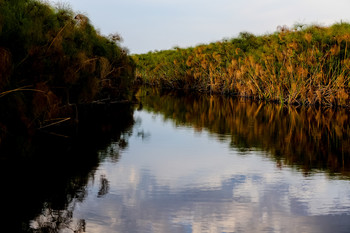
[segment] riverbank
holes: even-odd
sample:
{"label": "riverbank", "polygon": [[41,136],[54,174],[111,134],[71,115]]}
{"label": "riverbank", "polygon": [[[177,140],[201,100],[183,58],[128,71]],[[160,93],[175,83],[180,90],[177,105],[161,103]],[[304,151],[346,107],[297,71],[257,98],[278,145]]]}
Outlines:
{"label": "riverbank", "polygon": [[313,105],[349,107],[350,103],[349,95],[350,91],[349,81],[350,73],[350,58],[348,50],[348,45],[350,41],[350,23],[337,23],[329,27],[314,25],[297,25],[292,28],[281,27],[273,34],[258,36],[246,32],[240,33],[239,37],[189,48],[176,48],[169,50],[152,52],[132,56],[137,64],[136,72],[137,78],[146,84],[168,89],[183,89],[248,97],[254,99],[259,99],[289,104],[306,106]]}
{"label": "riverbank", "polygon": [[10,135],[32,135],[36,131],[61,122],[76,124],[76,110],[78,105],[94,103],[96,101],[107,99],[111,102],[116,101],[130,101],[132,97],[132,85],[135,67],[133,60],[128,54],[127,49],[120,45],[121,38],[118,34],[103,36],[95,29],[86,16],[77,13],[64,5],[53,7],[47,3],[40,1],[32,0],[0,1],[0,138],[0,142]]}

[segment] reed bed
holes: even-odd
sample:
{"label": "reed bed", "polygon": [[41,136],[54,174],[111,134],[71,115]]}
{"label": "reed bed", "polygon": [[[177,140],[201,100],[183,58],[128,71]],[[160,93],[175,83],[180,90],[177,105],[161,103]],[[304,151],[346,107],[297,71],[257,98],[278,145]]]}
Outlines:
{"label": "reed bed", "polygon": [[45,2],[37,0],[18,0],[8,1],[0,0],[0,141],[9,132],[13,134],[18,128],[35,129],[43,127],[48,120],[60,118],[76,118],[71,114],[77,104],[90,103],[100,99],[123,100],[132,98],[132,84],[135,66],[131,58],[120,44],[121,37],[117,34],[103,36],[95,29],[86,16],[78,14],[63,4],[53,7]]}
{"label": "reed bed", "polygon": [[350,24],[342,22],[330,26],[306,25],[297,25],[291,28],[285,27],[279,27],[275,33],[258,36],[246,32],[242,33],[236,38],[188,48],[176,48],[168,50],[152,52],[132,56],[137,65],[136,72],[137,78],[147,84],[170,89],[186,89],[198,91],[234,95],[283,103],[301,105],[344,106],[349,108],[350,74],[350,58],[348,47],[350,40]]}

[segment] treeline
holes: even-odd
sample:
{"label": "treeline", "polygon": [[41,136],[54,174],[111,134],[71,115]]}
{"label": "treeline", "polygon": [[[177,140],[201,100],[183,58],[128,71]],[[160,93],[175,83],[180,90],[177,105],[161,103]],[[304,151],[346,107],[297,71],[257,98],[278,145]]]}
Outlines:
{"label": "treeline", "polygon": [[133,60],[127,53],[126,49],[121,47],[119,43],[121,39],[119,35],[102,36],[92,25],[86,16],[73,12],[70,8],[63,5],[55,7],[37,0],[0,0],[0,140],[8,133],[15,128],[20,128],[32,130],[64,120],[74,118],[76,104],[91,103],[100,99],[121,100],[130,99],[132,83],[135,67]]}
{"label": "treeline", "polygon": [[232,147],[244,153],[252,149],[266,151],[266,155],[275,160],[277,166],[291,166],[300,169],[305,175],[320,169],[331,175],[340,175],[349,179],[350,160],[348,156],[350,152],[350,134],[348,109],[343,108],[336,110],[329,108],[325,109],[304,106],[300,107],[291,105],[279,105],[241,98],[228,98],[218,95],[181,94],[153,89],[141,89],[138,95],[142,99],[143,109],[162,114],[165,120],[171,120],[177,125],[189,125],[199,132],[203,130],[208,131],[212,137],[229,143]]}
{"label": "treeline", "polygon": [[350,54],[348,50],[350,39],[350,23],[338,23],[328,27],[313,25],[297,25],[292,28],[279,27],[276,33],[259,36],[244,32],[235,38],[205,45],[188,48],[176,48],[169,50],[152,52],[133,56],[137,65],[136,72],[137,78],[147,84],[172,89],[186,89],[207,92],[228,94],[291,104],[304,105],[350,106],[349,98],[350,84]]}

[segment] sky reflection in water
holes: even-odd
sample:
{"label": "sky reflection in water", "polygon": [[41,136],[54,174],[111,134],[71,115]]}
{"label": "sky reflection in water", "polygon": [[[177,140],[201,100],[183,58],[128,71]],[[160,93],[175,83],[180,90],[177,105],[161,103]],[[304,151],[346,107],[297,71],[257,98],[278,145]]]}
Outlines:
{"label": "sky reflection in water", "polygon": [[[216,140],[206,131],[198,132],[189,127],[179,127],[169,120],[164,121],[161,115],[140,111],[135,113],[135,118],[139,121],[135,126],[127,149],[122,152],[120,160],[116,162],[107,156],[88,185],[88,197],[81,203],[77,203],[73,216],[76,219],[85,219],[87,232],[299,232],[350,232],[350,182],[346,180],[329,179],[325,173],[319,172],[306,177],[301,173],[290,167],[281,167],[274,161],[268,158],[267,152],[252,150],[243,153],[230,147],[228,140]],[[111,144],[106,153],[115,151],[116,144]],[[101,194],[101,186],[107,186],[106,192]]]}

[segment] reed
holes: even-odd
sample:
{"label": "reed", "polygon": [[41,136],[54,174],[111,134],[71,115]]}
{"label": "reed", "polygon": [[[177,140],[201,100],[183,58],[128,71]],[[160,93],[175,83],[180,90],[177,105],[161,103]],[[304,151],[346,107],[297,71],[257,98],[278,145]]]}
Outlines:
{"label": "reed", "polygon": [[261,99],[283,103],[301,105],[341,106],[350,107],[349,95],[350,87],[349,81],[350,73],[350,58],[348,50],[348,46],[350,39],[350,24],[341,22],[327,27],[323,27],[316,25],[297,25],[291,28],[285,27],[279,27],[275,33],[258,36],[245,32],[241,33],[237,38],[189,48],[177,48],[133,56],[136,63],[136,73],[138,78],[143,80],[147,84],[159,86],[163,88],[188,89],[199,91],[211,92],[250,97],[254,99]]}
{"label": "reed", "polygon": [[[121,38],[117,33],[106,37],[99,34],[86,16],[76,13],[64,5],[53,7],[43,1],[33,0],[20,0],[6,1],[0,0],[0,122],[6,125],[13,121],[14,129],[16,124],[23,124],[23,128],[39,128],[47,121],[51,119],[64,118],[69,119],[71,111],[66,107],[78,104],[90,103],[96,100],[107,98],[120,100],[130,99],[135,67],[133,60],[127,53],[127,49],[120,47]],[[9,126],[6,131],[10,131]]]}

